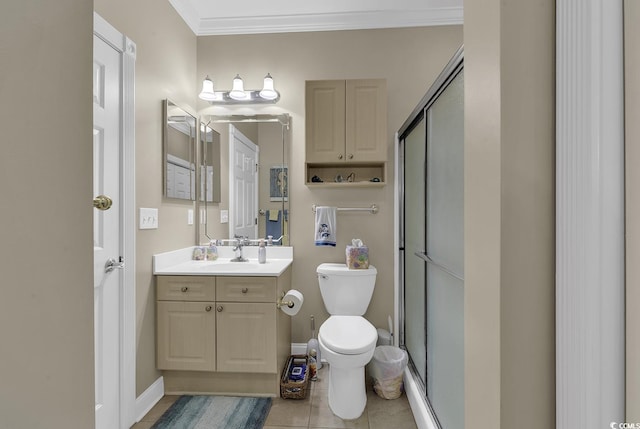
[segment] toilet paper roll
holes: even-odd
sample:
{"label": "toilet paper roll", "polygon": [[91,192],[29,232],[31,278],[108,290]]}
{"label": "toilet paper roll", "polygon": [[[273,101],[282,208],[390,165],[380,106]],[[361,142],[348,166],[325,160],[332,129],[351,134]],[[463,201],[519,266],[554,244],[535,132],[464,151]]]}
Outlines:
{"label": "toilet paper roll", "polygon": [[286,314],[290,316],[296,315],[300,310],[304,300],[302,293],[297,290],[292,289],[287,292],[282,299],[283,305],[280,306],[280,309]]}

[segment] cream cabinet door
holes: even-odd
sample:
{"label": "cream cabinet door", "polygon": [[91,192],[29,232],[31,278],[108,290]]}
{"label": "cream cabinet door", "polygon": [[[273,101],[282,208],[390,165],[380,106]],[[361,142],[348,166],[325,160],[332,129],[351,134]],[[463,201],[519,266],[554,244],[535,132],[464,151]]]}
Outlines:
{"label": "cream cabinet door", "polygon": [[272,373],[277,373],[276,348],[276,303],[242,303],[218,302],[216,307],[217,323],[217,370],[223,372]]}
{"label": "cream cabinet door", "polygon": [[320,163],[343,162],[345,158],[345,80],[328,80],[326,81],[307,81],[306,86],[306,162],[311,163]]}
{"label": "cream cabinet door", "polygon": [[213,302],[163,301],[157,301],[157,365],[158,369],[171,370],[188,370],[215,371],[215,331],[216,320]]}
{"label": "cream cabinet door", "polygon": [[359,162],[386,161],[387,157],[387,95],[385,79],[359,79],[346,81],[346,141],[345,162]]}

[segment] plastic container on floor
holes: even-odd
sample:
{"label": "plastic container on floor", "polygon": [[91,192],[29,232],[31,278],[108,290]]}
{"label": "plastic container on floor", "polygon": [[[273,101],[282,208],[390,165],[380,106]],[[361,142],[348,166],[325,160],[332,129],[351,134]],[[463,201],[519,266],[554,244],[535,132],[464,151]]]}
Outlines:
{"label": "plastic container on floor", "polygon": [[403,384],[403,373],[408,361],[408,357],[406,352],[398,347],[385,345],[376,347],[371,363],[370,369],[370,373],[374,381],[374,391],[381,397],[385,399],[395,399],[401,396]]}

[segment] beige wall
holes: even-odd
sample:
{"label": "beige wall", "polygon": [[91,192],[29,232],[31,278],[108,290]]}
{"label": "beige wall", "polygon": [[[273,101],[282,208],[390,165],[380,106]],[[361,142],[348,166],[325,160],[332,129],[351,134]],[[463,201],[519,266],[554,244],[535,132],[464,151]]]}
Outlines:
{"label": "beige wall", "polygon": [[555,96],[554,91],[554,17],[555,5],[552,0],[532,2],[507,2],[493,0],[480,3],[472,1],[465,2],[465,284],[465,424],[467,428],[551,428],[555,426],[554,251],[554,115]]}
{"label": "beige wall", "polygon": [[86,429],[94,426],[93,270],[92,223],[92,39],[93,1],[77,0],[46,1],[26,0],[17,2],[4,2],[0,8],[0,51],[3,55],[0,70],[0,143],[4,151],[0,161],[0,194],[3,200],[0,216],[0,271],[2,275],[2,296],[0,304],[0,428]]}
{"label": "beige wall", "polygon": [[640,269],[637,263],[640,256],[640,199],[638,192],[640,185],[640,173],[637,166],[640,165],[640,124],[637,119],[640,115],[640,28],[637,24],[640,20],[640,4],[633,0],[626,0],[624,4],[625,58],[625,146],[626,216],[626,422],[640,422],[640,358],[640,316],[637,310],[637,304],[640,300]]}
{"label": "beige wall", "polygon": [[[393,135],[414,108],[444,66],[462,43],[462,28],[457,26],[423,28],[258,35],[198,37],[198,80],[209,74],[219,89],[229,89],[235,73],[240,73],[247,89],[260,88],[265,73],[270,72],[282,97],[276,107],[259,107],[250,110],[273,113],[285,111],[292,115],[290,178],[291,216],[291,243],[294,247],[293,286],[305,295],[305,303],[299,314],[293,318],[292,342],[306,342],[310,336],[309,316],[314,314],[319,325],[328,317],[319,292],[315,270],[320,262],[344,262],[346,244],[353,238],[360,238],[370,246],[370,261],[379,270],[373,299],[366,316],[377,327],[387,327],[387,315],[392,315],[394,306],[393,249]],[[305,141],[305,79],[387,78],[388,88],[388,185],[382,188],[360,189],[309,189],[304,185]],[[352,207],[379,205],[379,214],[343,213],[338,214],[337,248],[318,248],[313,245],[313,204]],[[220,107],[210,107],[199,101],[200,113],[214,114],[229,113]]]}
{"label": "beige wall", "polygon": [[155,230],[138,230],[136,236],[137,272],[136,276],[137,380],[137,395],[139,395],[161,375],[155,368],[155,292],[152,271],[152,254],[193,245],[195,240],[195,227],[187,225],[187,210],[193,207],[193,202],[162,198],[162,100],[167,98],[195,114],[195,102],[197,94],[196,75],[196,37],[167,1],[139,0],[95,0],[95,10],[112,25],[135,42],[137,46],[136,73],[136,122],[136,217],[138,207],[159,208],[159,228]]}

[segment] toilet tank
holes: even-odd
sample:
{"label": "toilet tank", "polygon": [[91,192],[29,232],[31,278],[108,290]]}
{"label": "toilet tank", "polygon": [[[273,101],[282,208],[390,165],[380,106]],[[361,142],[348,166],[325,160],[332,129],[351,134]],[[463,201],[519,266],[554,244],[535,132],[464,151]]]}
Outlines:
{"label": "toilet tank", "polygon": [[370,265],[368,269],[349,269],[345,264],[323,263],[317,267],[317,273],[319,285],[325,307],[330,315],[345,315],[362,316],[366,311],[372,297],[376,279],[377,271],[375,267]]}

